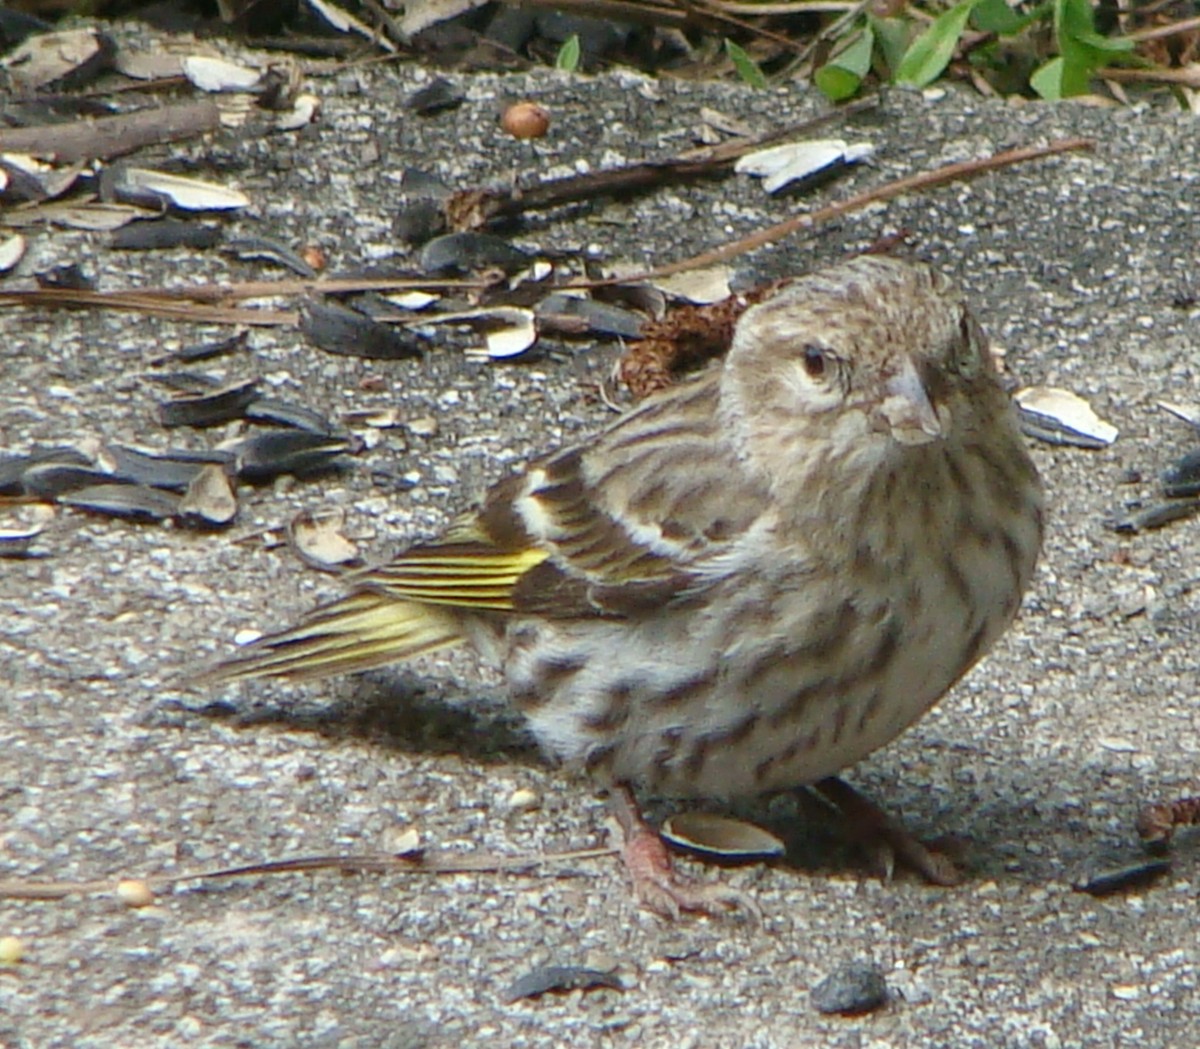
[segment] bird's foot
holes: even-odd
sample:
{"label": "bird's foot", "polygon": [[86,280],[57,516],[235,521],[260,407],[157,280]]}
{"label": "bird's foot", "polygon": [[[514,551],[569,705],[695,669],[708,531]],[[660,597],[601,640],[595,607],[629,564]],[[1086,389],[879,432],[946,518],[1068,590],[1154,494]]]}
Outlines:
{"label": "bird's foot", "polygon": [[701,913],[711,916],[726,916],[739,911],[760,921],[763,916],[758,905],[749,894],[719,882],[709,883],[696,881],[675,870],[669,853],[659,833],[644,820],[628,787],[617,785],[610,791],[610,805],[622,829],[623,839],[621,858],[631,881],[635,897],[640,905],[663,918],[675,921],[685,912]]}
{"label": "bird's foot", "polygon": [[838,777],[829,777],[813,785],[814,789],[843,814],[851,837],[874,856],[886,881],[890,879],[897,861],[920,875],[930,884],[945,886],[958,885],[962,880],[962,874],[948,855],[934,850],[917,839],[897,820],[885,812],[867,797]]}

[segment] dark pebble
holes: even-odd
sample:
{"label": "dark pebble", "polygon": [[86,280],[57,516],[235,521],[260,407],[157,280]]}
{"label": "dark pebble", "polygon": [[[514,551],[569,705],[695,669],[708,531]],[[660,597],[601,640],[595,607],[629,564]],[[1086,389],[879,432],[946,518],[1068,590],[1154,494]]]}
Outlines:
{"label": "dark pebble", "polygon": [[876,1010],[886,1004],[888,997],[887,985],[881,970],[874,965],[853,963],[837,968],[811,990],[811,1001],[817,1011],[824,1014],[857,1015]]}

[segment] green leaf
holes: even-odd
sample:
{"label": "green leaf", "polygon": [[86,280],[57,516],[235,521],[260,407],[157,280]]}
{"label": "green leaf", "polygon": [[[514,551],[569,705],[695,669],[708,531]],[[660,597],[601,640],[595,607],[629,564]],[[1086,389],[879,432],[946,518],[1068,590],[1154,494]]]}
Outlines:
{"label": "green leaf", "polygon": [[578,34],[572,34],[564,42],[556,57],[555,64],[556,69],[567,72],[576,72],[579,66],[581,55],[581,46]]}
{"label": "green leaf", "polygon": [[1026,20],[1014,11],[1005,0],[980,0],[971,14],[971,22],[979,31],[1004,35],[1012,35],[1020,31]]}
{"label": "green leaf", "polygon": [[869,23],[878,44],[878,51],[883,61],[888,78],[892,79],[902,60],[910,39],[909,24],[906,20],[898,18],[881,19],[870,16]]}
{"label": "green leaf", "polygon": [[865,76],[870,69],[872,53],[874,45],[874,32],[870,26],[866,26],[858,38],[842,51],[831,58],[826,65],[834,65],[860,77]]}
{"label": "green leaf", "polygon": [[1086,93],[1089,87],[1092,70],[1090,65],[1073,62],[1062,56],[1058,56],[1046,63],[1030,76],[1030,85],[1043,99],[1056,100]]}
{"label": "green leaf", "polygon": [[1096,32],[1093,11],[1089,0],[1055,0],[1055,30],[1061,53],[1066,56],[1069,51],[1087,52],[1095,65],[1103,65],[1107,60],[1107,56],[1132,50],[1133,41],[1127,38],[1119,37],[1108,38]]}
{"label": "green leaf", "polygon": [[869,72],[874,44],[874,31],[867,25],[860,34],[846,48],[829,59],[814,75],[814,81],[819,90],[832,101],[840,101],[852,97],[858,90],[865,75]]}
{"label": "green leaf", "polygon": [[1113,58],[1132,49],[1132,41],[1122,37],[1107,38],[1096,32],[1093,11],[1090,0],[1054,0],[1054,28],[1060,54],[1057,64],[1053,61],[1042,67],[1031,79],[1031,85],[1045,98],[1061,98],[1084,93],[1089,89],[1091,77],[1094,71],[1109,64]]}
{"label": "green leaf", "polygon": [[1093,13],[1090,0],[1055,0],[1055,27],[1060,39],[1065,35],[1076,38],[1082,33],[1094,33],[1095,29]]}
{"label": "green leaf", "polygon": [[1042,98],[1049,101],[1059,100],[1063,97],[1062,84],[1064,61],[1062,57],[1057,57],[1047,62],[1032,74],[1030,78],[1030,85],[1037,94]]}
{"label": "green leaf", "polygon": [[980,0],[964,0],[939,16],[909,47],[895,74],[896,82],[909,84],[916,87],[925,87],[939,77],[950,61],[955,47],[965,28],[970,14]]}
{"label": "green leaf", "polygon": [[766,78],[759,67],[745,50],[729,39],[725,39],[725,50],[740,78],[749,86],[760,89],[765,89],[768,85]]}
{"label": "green leaf", "polygon": [[1119,54],[1131,51],[1134,45],[1134,41],[1126,37],[1107,37],[1092,31],[1080,32],[1075,37],[1076,41],[1092,50],[1106,54]]}
{"label": "green leaf", "polygon": [[837,102],[853,97],[857,93],[863,78],[843,68],[833,65],[824,65],[814,72],[814,82],[817,87],[830,101]]}

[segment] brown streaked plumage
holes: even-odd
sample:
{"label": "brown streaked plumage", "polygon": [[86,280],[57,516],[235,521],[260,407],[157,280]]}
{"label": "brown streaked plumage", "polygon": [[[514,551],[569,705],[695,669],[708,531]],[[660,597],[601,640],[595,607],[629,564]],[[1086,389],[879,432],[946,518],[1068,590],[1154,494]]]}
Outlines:
{"label": "brown streaked plumage", "polygon": [[[1034,568],[1042,536],[1041,487],[978,326],[949,284],[923,265],[865,256],[793,283],[740,317],[728,357],[691,380],[655,395],[585,443],[551,454],[492,488],[476,511],[461,518],[445,535],[351,578],[351,595],[315,611],[292,629],[262,639],[216,669],[218,677],[310,677],[368,668],[465,640],[503,668],[513,695],[548,753],[582,764],[620,790],[632,785],[668,793],[726,797],[800,786],[827,778],[891,740],[939,699],[992,645],[1013,618]],[[664,874],[646,894],[661,910],[696,903],[678,881]]]}

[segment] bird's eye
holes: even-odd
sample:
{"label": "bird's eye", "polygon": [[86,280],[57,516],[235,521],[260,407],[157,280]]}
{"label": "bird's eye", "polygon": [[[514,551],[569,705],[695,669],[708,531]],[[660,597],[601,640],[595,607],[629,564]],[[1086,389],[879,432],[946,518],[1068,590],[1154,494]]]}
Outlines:
{"label": "bird's eye", "polygon": [[808,376],[815,381],[825,377],[828,367],[828,360],[826,352],[817,346],[809,345],[803,349],[803,365]]}

